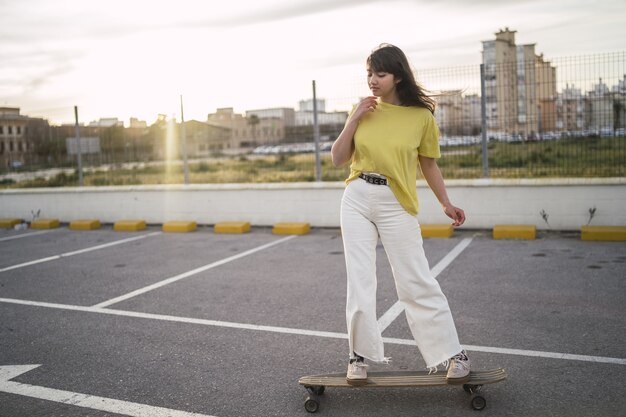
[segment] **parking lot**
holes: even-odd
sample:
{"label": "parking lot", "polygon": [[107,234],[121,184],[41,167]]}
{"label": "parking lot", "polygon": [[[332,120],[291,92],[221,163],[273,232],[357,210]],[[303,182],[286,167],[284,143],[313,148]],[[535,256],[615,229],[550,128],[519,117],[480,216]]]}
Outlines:
{"label": "parking lot", "polygon": [[[77,232],[64,227],[47,231],[0,230],[0,416],[217,416],[309,416],[303,406],[306,392],[297,382],[302,375],[345,371],[348,351],[345,324],[345,269],[339,229],[316,229],[304,236],[274,236],[269,228],[253,228],[251,233],[239,235],[217,234],[208,226],[189,234],[162,233],[158,225],[137,233],[114,232],[109,224],[97,231]],[[508,380],[482,388],[488,406],[482,411],[471,410],[468,395],[458,387],[351,389],[326,389],[317,416],[613,416],[626,415],[626,244],[622,242],[585,242],[575,233],[540,232],[535,241],[492,240],[489,231],[458,230],[451,239],[426,239],[424,244],[431,266],[451,305],[460,337],[477,369],[506,368]],[[391,365],[372,365],[370,370],[424,369],[425,365],[412,342],[406,320],[397,307],[392,275],[382,246],[378,246],[378,311]]]}

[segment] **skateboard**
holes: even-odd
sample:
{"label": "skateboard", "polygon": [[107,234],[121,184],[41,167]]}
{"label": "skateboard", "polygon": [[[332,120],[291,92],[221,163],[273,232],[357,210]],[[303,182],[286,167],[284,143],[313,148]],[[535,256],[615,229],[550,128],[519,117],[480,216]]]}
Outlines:
{"label": "skateboard", "polygon": [[[324,392],[326,387],[339,388],[388,388],[405,387],[448,386],[455,386],[446,380],[446,373],[429,374],[428,371],[392,371],[388,372],[368,372],[368,377],[366,381],[356,385],[347,383],[345,373],[323,374],[300,377],[299,382],[309,393],[305,401],[304,406],[307,412],[314,413],[319,409],[320,397]],[[473,397],[470,403],[473,409],[482,411],[486,406],[486,399],[479,394],[483,385],[495,383],[505,380],[508,376],[503,368],[498,369],[479,371],[471,371],[469,380],[462,384],[457,384]]]}

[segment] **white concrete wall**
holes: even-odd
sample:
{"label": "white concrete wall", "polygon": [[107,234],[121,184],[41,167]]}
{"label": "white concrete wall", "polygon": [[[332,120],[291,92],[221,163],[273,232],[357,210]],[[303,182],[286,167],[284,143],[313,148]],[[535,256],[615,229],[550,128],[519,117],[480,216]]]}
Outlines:
{"label": "white concrete wall", "polygon": [[[21,218],[28,221],[32,218],[31,212],[41,210],[40,218],[57,218],[64,222],[80,219],[98,219],[105,224],[124,219],[144,219],[149,223],[158,224],[173,220],[192,220],[202,224],[213,224],[223,221],[249,221],[252,225],[266,226],[281,222],[307,222],[316,227],[338,227],[340,201],[344,186],[343,182],[327,183],[307,183],[146,186],[22,189],[0,191],[0,218]],[[539,229],[578,230],[589,221],[589,209],[595,207],[596,212],[591,225],[626,225],[626,178],[608,179],[492,180],[451,180],[446,182],[451,201],[465,210],[467,217],[466,227],[473,229],[490,229],[496,224],[535,224]],[[420,222],[424,224],[443,223],[448,222],[433,194],[424,182],[418,182],[418,195],[420,199]],[[549,228],[540,215],[543,209],[548,215]]]}

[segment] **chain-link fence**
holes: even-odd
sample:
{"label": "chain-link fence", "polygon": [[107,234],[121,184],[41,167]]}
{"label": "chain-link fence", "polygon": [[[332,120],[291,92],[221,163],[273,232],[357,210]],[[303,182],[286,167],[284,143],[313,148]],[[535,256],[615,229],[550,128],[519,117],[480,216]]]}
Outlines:
{"label": "chain-link fence", "polygon": [[[77,159],[79,144],[85,185],[118,185],[184,183],[217,183],[305,181],[337,181],[346,178],[348,167],[334,168],[330,160],[329,148],[342,129],[350,108],[369,93],[364,74],[333,87],[318,81],[318,101],[304,99],[297,108],[269,108],[236,113],[230,108],[220,109],[203,120],[185,121],[184,126],[172,116],[161,115],[150,125],[135,119],[125,126],[118,119],[105,119],[79,127],[80,143],[76,139],[76,126],[53,126],[43,119],[21,115],[18,109],[0,108],[0,183],[6,187],[78,185]],[[442,156],[439,163],[445,178],[517,177],[624,177],[626,164],[626,57],[624,52],[547,60],[519,47],[515,57],[498,56],[485,49],[483,65],[417,70],[417,80],[433,94],[438,104],[435,115],[440,127]],[[319,164],[315,163],[318,148]]]}

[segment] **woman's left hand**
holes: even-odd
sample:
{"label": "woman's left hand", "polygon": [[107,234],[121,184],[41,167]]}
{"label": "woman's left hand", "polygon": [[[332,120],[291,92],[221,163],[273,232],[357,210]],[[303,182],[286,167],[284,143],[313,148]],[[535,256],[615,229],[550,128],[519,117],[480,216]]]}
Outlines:
{"label": "woman's left hand", "polygon": [[444,213],[453,220],[454,220],[453,225],[454,226],[461,226],[465,221],[465,214],[463,210],[457,207],[450,205],[448,206],[444,206]]}

